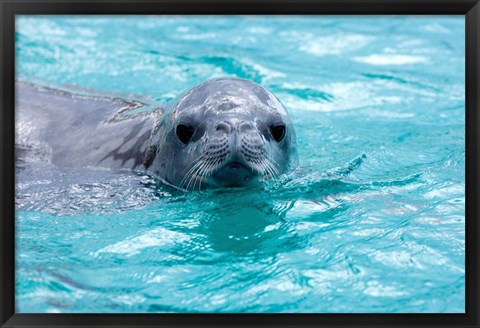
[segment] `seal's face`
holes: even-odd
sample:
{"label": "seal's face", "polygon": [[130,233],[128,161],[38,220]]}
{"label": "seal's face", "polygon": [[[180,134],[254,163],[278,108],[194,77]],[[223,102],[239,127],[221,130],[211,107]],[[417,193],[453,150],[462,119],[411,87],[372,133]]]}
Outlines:
{"label": "seal's face", "polygon": [[170,184],[183,189],[198,189],[214,187],[240,186],[257,183],[263,180],[278,176],[286,172],[296,164],[295,137],[292,123],[285,109],[273,95],[262,87],[250,81],[230,78],[223,78],[209,81],[190,90],[184,95],[168,110],[152,141],[157,148],[155,157],[150,169]]}

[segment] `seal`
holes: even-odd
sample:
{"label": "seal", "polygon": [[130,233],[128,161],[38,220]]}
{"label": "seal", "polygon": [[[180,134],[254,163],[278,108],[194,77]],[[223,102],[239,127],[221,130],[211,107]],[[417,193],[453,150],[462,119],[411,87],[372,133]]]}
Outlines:
{"label": "seal", "polygon": [[138,108],[146,107],[145,103],[117,98],[87,96],[22,84],[17,84],[16,110],[18,118],[16,123],[17,153],[25,154],[25,150],[42,149],[43,158],[58,166],[123,168],[137,170],[145,170],[169,185],[185,190],[252,185],[288,172],[297,165],[296,140],[293,124],[285,108],[275,96],[263,87],[251,81],[235,78],[217,78],[194,87],[159,109],[138,112]]}

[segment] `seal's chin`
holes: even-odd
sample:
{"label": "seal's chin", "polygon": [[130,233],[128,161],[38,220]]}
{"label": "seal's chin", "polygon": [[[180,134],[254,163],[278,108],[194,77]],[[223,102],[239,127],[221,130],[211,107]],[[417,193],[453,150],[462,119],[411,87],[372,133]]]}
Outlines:
{"label": "seal's chin", "polygon": [[220,186],[228,187],[243,186],[250,184],[256,178],[257,174],[252,168],[246,165],[239,162],[234,161],[228,163],[224,165],[214,173],[213,172],[212,177],[216,183]]}

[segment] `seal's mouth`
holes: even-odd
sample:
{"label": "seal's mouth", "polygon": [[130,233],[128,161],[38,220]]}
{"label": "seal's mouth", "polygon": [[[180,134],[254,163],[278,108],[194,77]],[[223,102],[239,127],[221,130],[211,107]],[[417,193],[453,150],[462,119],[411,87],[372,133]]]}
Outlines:
{"label": "seal's mouth", "polygon": [[255,170],[247,164],[241,163],[237,161],[233,161],[225,164],[217,170],[212,174],[212,178],[216,181],[216,183],[222,186],[242,186],[246,185],[252,181],[255,178],[257,174]]}
{"label": "seal's mouth", "polygon": [[233,170],[244,169],[248,170],[248,169],[252,170],[253,169],[249,168],[245,165],[239,162],[235,161],[228,163],[227,164],[223,166],[223,168],[227,168]]}

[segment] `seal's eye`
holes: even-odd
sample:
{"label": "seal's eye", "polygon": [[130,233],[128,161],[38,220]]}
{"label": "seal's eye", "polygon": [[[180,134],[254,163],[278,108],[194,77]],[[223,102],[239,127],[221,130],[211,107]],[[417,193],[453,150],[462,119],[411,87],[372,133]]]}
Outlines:
{"label": "seal's eye", "polygon": [[275,141],[279,142],[283,139],[285,135],[286,129],[285,125],[281,124],[270,128],[270,132]]}
{"label": "seal's eye", "polygon": [[176,129],[176,133],[178,137],[182,143],[187,144],[191,139],[194,133],[194,129],[193,127],[181,124],[179,124]]}

